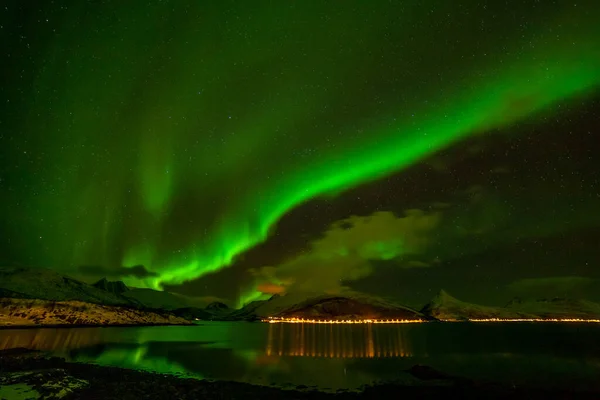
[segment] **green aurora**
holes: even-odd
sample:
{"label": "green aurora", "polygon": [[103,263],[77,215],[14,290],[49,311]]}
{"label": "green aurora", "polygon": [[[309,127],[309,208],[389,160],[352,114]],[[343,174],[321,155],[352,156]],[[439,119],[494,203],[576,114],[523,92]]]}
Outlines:
{"label": "green aurora", "polygon": [[[542,14],[524,6],[522,11],[530,14],[525,24],[507,10],[482,10],[472,1],[473,14],[441,1],[430,1],[431,8],[408,1],[401,12],[381,3],[376,6],[358,2],[344,10],[327,4],[263,5],[181,5],[169,1],[145,7],[115,2],[110,6],[74,6],[55,15],[55,32],[35,43],[36,69],[13,128],[36,140],[16,140],[14,155],[39,154],[28,166],[29,181],[13,195],[21,199],[20,223],[27,228],[17,235],[21,247],[40,249],[30,256],[33,264],[73,271],[79,265],[145,266],[152,276],[130,276],[123,279],[129,285],[159,288],[188,281],[228,267],[236,258],[274,233],[279,220],[292,209],[318,196],[336,196],[348,189],[395,173],[450,145],[474,135],[486,134],[526,119],[535,122],[537,116],[566,101],[577,101],[600,85],[600,24],[584,5],[557,7]],[[241,303],[261,295],[252,284],[242,297]]]}

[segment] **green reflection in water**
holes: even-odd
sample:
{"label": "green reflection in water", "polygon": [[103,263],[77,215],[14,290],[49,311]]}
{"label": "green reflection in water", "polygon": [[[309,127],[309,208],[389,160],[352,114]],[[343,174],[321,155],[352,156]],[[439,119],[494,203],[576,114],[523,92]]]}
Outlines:
{"label": "green reflection in water", "polygon": [[148,344],[142,344],[138,346],[129,346],[121,347],[115,344],[114,346],[106,346],[98,353],[94,352],[78,351],[67,357],[72,361],[90,363],[106,366],[111,366],[167,374],[172,374],[201,379],[205,377],[197,372],[189,370],[176,361],[166,356],[162,357],[150,353]]}

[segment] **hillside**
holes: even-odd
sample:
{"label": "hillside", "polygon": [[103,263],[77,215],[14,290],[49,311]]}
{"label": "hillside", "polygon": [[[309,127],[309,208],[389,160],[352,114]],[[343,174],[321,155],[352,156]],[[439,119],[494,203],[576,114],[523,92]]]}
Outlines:
{"label": "hillside", "polygon": [[226,304],[218,301],[213,301],[207,305],[205,309],[209,312],[213,313],[214,314],[226,314],[232,311],[231,310]]}
{"label": "hillside", "polygon": [[[111,282],[103,279],[91,285],[47,269],[35,269],[19,267],[0,267],[0,295],[5,306],[0,312],[0,325],[11,324],[135,324],[169,323],[172,318],[179,321],[196,320],[254,321],[270,317],[295,317],[309,319],[423,319],[458,320],[489,319],[600,319],[600,304],[587,301],[555,298],[530,301],[515,299],[504,307],[491,307],[460,301],[443,290],[419,311],[372,296],[354,292],[346,292],[337,295],[303,292],[272,296],[269,300],[254,301],[237,310],[232,310],[220,302],[214,302],[205,307],[206,299],[195,298],[169,292],[138,288],[129,288],[121,282]],[[32,309],[27,308],[32,300]]]}
{"label": "hillside", "polygon": [[362,319],[366,318],[385,319],[421,319],[426,317],[417,311],[409,308],[384,301],[375,297],[357,293],[345,293],[341,295],[317,295],[310,293],[297,293],[292,295],[274,296],[270,300],[252,302],[241,309],[230,314],[224,319],[233,320],[254,320],[269,317],[295,317],[311,319]]}
{"label": "hillside", "polygon": [[246,305],[240,309],[232,311],[231,313],[223,315],[221,319],[227,321],[234,321],[238,320],[243,321],[243,320],[254,321],[264,317],[268,316],[261,308],[270,300],[262,300],[260,301],[254,301]]}
{"label": "hillside", "polygon": [[260,300],[249,303],[240,309],[234,311],[225,318],[234,320],[241,319],[245,319],[254,320],[277,315],[287,309],[305,301],[308,299],[324,295],[322,293],[308,292],[294,292],[282,295],[276,294],[267,300]]}
{"label": "hillside", "polygon": [[534,314],[542,318],[563,319],[567,318],[586,319],[596,319],[600,318],[600,304],[584,300],[557,298],[551,299],[544,299],[532,301],[513,301],[506,306],[506,309],[525,313]]}
{"label": "hillside", "polygon": [[0,309],[0,325],[52,325],[75,324],[81,325],[124,324],[177,324],[186,323],[183,318],[156,310],[169,310],[190,304],[184,297],[148,289],[129,289],[121,282],[111,282],[103,279],[91,285],[46,269],[35,269],[19,267],[0,267],[0,296],[3,305]]}
{"label": "hillside", "polygon": [[185,307],[200,307],[201,301],[191,297],[168,292],[142,288],[128,288],[123,282],[117,281],[112,282],[105,279],[100,280],[91,285],[47,269],[38,269],[19,267],[0,267],[0,297],[23,298],[59,301],[81,301],[91,303],[107,305],[118,305],[170,310]]}
{"label": "hillside", "polygon": [[308,299],[303,302],[288,308],[277,315],[283,317],[294,317],[310,319],[425,319],[425,316],[415,310],[402,306],[389,303],[376,298],[356,294],[349,296],[338,296],[326,295]]}
{"label": "hillside", "polygon": [[47,269],[38,269],[18,267],[0,267],[0,295],[4,297],[36,299],[58,301],[79,301],[98,304],[126,306],[140,306],[139,302],[134,299],[96,287]]}
{"label": "hillside", "polygon": [[122,294],[124,297],[141,304],[145,307],[155,309],[174,310],[182,308],[199,308],[203,309],[206,304],[206,300],[201,298],[195,298],[176,293],[165,291],[160,291],[147,288],[130,288]]}
{"label": "hillside", "polygon": [[522,301],[516,298],[504,307],[489,307],[461,301],[451,296],[442,289],[438,295],[420,311],[425,314],[437,319],[448,320],[491,319],[495,318],[500,319],[600,319],[600,304],[584,300],[560,299],[560,298],[531,301]]}
{"label": "hillside", "polygon": [[132,288],[123,294],[123,296],[137,302],[141,303],[146,307],[160,309],[171,310],[190,306],[190,302],[182,296],[177,295],[173,293],[144,288]]}
{"label": "hillside", "polygon": [[427,304],[421,309],[422,313],[434,318],[444,320],[492,319],[491,318],[507,319],[536,318],[536,316],[519,310],[513,310],[505,308],[484,306],[461,301],[451,296],[443,290],[439,290],[441,291]]}
{"label": "hillside", "polygon": [[112,293],[119,294],[124,293],[130,289],[121,281],[109,281],[105,278],[104,278],[91,285],[95,287]]}
{"label": "hillside", "polygon": [[154,312],[123,307],[107,306],[76,301],[66,301],[58,302],[43,300],[17,299],[4,299],[0,300],[0,326],[61,325],[147,325],[171,324],[186,325],[190,322],[167,313]]}
{"label": "hillside", "polygon": [[179,316],[188,320],[222,320],[231,313],[231,309],[223,303],[219,302],[212,302],[204,308],[198,307],[188,307],[178,308],[171,311],[174,315]]}

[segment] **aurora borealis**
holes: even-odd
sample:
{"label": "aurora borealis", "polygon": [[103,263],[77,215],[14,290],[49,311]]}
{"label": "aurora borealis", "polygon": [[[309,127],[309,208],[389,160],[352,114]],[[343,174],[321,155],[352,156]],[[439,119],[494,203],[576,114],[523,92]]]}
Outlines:
{"label": "aurora borealis", "polygon": [[[307,2],[181,2],[172,1],[87,3],[68,1],[33,7],[14,0],[3,11],[1,34],[6,47],[9,82],[5,87],[0,131],[1,261],[44,267],[92,279],[106,274],[135,286],[166,288],[193,296],[215,296],[241,303],[267,293],[356,289],[394,293],[394,282],[412,280],[420,291],[438,287],[452,276],[479,276],[481,270],[507,284],[539,277],[564,282],[596,282],[590,267],[598,253],[584,244],[572,261],[529,247],[526,263],[535,270],[498,276],[508,268],[497,265],[506,247],[522,241],[568,241],[600,226],[594,134],[600,73],[600,31],[598,6],[592,1],[550,4],[467,1],[347,2],[343,4]],[[546,257],[562,262],[545,270]]]}

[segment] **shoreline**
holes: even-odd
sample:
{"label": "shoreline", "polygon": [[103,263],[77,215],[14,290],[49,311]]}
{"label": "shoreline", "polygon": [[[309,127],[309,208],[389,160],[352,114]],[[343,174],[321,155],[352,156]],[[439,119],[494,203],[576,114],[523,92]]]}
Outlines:
{"label": "shoreline", "polygon": [[115,367],[108,367],[92,364],[68,362],[61,358],[48,356],[43,352],[21,348],[0,351],[0,397],[7,396],[7,392],[15,388],[27,388],[40,397],[57,395],[53,391],[66,390],[69,399],[161,399],[165,398],[186,399],[262,399],[346,400],[398,398],[402,397],[434,399],[443,398],[515,398],[520,399],[543,398],[553,399],[562,398],[598,399],[600,395],[599,391],[569,391],[546,388],[520,387],[489,382],[479,382],[463,378],[450,376],[426,366],[415,365],[408,371],[420,382],[415,385],[387,382],[362,387],[359,391],[341,390],[334,392],[325,392],[303,385],[287,387],[265,386],[233,381],[205,380]]}
{"label": "shoreline", "polygon": [[101,328],[124,327],[137,327],[170,326],[200,326],[200,324],[191,323],[187,324],[160,323],[156,324],[152,323],[129,324],[125,324],[119,323],[121,324],[42,324],[34,325],[36,324],[18,325],[0,325],[0,330],[34,329],[59,328],[75,329],[80,328]]}
{"label": "shoreline", "polygon": [[[573,324],[600,324],[600,320],[592,319],[512,319],[504,320],[500,319],[478,320],[446,320],[442,319],[436,320],[406,321],[382,321],[360,320],[293,320],[291,321],[266,319],[254,322],[266,324],[322,324],[339,325],[343,324],[352,325],[371,324],[378,325],[382,324],[391,325],[421,324],[432,323],[456,324],[465,323],[477,324],[496,323],[535,323],[560,324],[564,323]],[[201,326],[208,322],[249,322],[244,320],[237,321],[233,320],[200,320],[196,321],[188,321],[188,323],[132,323],[102,324],[50,324],[0,325],[0,330],[39,329],[54,329],[103,328],[108,328],[119,327],[123,328],[146,327],[183,326]]]}
{"label": "shoreline", "polygon": [[132,325],[136,326],[151,325],[184,325],[193,324],[189,320],[179,317],[169,311],[146,308],[133,308],[121,306],[104,305],[79,301],[53,301],[34,299],[27,300],[10,298],[0,298],[0,328],[19,329],[54,327],[85,327],[115,326],[119,325],[126,326]]}

